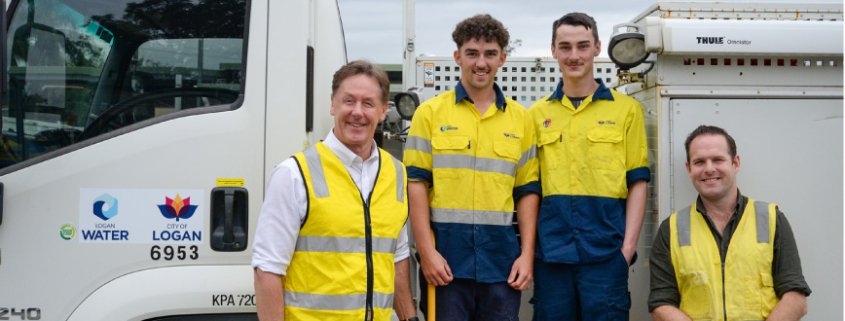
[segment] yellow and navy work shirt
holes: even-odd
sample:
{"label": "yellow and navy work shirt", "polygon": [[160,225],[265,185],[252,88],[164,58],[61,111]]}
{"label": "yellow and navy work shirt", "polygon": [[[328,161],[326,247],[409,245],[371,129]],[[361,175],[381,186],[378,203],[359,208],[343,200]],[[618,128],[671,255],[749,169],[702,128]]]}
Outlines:
{"label": "yellow and navy work shirt", "polygon": [[490,283],[506,281],[514,261],[521,253],[513,225],[514,202],[527,193],[540,193],[534,129],[530,117],[524,107],[504,96],[498,86],[494,84],[497,99],[495,108],[490,108],[481,116],[459,81],[455,89],[427,101],[416,110],[407,140],[404,158],[407,168],[409,181],[425,181],[431,185],[428,193],[431,211],[431,225],[434,232],[437,250],[448,262],[454,277],[459,278],[474,279],[479,282]]}
{"label": "yellow and navy work shirt", "polygon": [[650,180],[643,110],[638,102],[627,96],[607,88],[600,79],[595,79],[599,86],[593,94],[585,98],[577,110],[563,92],[563,82],[558,83],[556,92],[537,102],[529,109],[537,134],[537,141],[543,199],[538,218],[538,228],[537,257],[547,262],[572,264],[600,262],[611,257],[619,252],[623,243],[626,223],[625,215],[628,186],[639,180]]}

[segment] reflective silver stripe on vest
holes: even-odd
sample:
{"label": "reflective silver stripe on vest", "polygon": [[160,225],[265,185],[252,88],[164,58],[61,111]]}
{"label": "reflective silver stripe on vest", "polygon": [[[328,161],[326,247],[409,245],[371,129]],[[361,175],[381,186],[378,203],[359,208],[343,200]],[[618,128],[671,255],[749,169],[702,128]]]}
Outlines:
{"label": "reflective silver stripe on vest", "polygon": [[[366,253],[365,238],[351,237],[305,236],[301,235],[297,238],[295,251],[321,252],[354,253]],[[392,238],[372,237],[373,252],[378,253],[383,253],[394,254],[396,249],[397,240]]]}
{"label": "reflective silver stripe on vest", "polygon": [[444,154],[432,156],[433,161],[432,168],[454,168],[469,169],[478,171],[499,173],[511,176],[515,176],[516,164],[508,161],[496,159],[484,158],[476,157],[468,155]]}
{"label": "reflective silver stripe on vest", "polygon": [[[284,302],[286,306],[309,309],[320,310],[330,310],[335,311],[365,309],[366,305],[366,293],[357,294],[341,295],[314,294],[288,291],[284,291]],[[386,294],[377,292],[373,292],[373,308],[390,309],[393,305],[393,294]]]}
{"label": "reflective silver stripe on vest", "polygon": [[526,152],[522,153],[522,155],[518,163],[517,168],[521,168],[529,161],[537,157],[537,149],[536,145],[531,145],[531,147]]}
{"label": "reflective silver stripe on vest", "polygon": [[754,203],[756,214],[756,219],[757,239],[758,243],[769,243],[769,216],[768,203],[756,201]]}
{"label": "reflective silver stripe on vest", "polygon": [[311,182],[316,198],[321,198],[330,196],[319,153],[316,148],[316,146],[312,146],[303,151],[309,170],[311,178]]}
{"label": "reflective silver stripe on vest", "polygon": [[680,247],[687,246],[691,246],[691,237],[690,233],[691,227],[691,216],[690,212],[692,207],[687,207],[677,213],[676,222],[676,226],[678,237],[679,245]]}
{"label": "reflective silver stripe on vest", "polygon": [[400,203],[404,202],[404,184],[403,165],[400,161],[395,158],[391,157],[395,167],[397,180],[396,186],[397,190],[397,199]]}
{"label": "reflective silver stripe on vest", "polygon": [[510,226],[513,222],[513,212],[497,211],[464,210],[456,209],[449,209],[431,208],[431,221],[439,223],[450,223],[473,224],[503,226]]}
{"label": "reflective silver stripe on vest", "polygon": [[415,150],[430,154],[432,153],[432,148],[430,140],[421,137],[415,136],[406,136],[405,150]]}

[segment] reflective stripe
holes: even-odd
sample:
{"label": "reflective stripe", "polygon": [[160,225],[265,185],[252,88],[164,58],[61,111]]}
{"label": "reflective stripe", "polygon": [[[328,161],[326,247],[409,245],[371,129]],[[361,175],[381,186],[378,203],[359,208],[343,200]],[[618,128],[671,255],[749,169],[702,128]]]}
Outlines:
{"label": "reflective stripe", "polygon": [[678,237],[679,245],[680,247],[687,246],[691,246],[691,237],[690,232],[691,228],[690,223],[691,207],[687,207],[677,213],[676,222],[676,226]]}
{"label": "reflective stripe", "polygon": [[535,145],[531,145],[531,147],[527,151],[523,153],[518,163],[517,168],[521,168],[529,161],[537,157],[537,146]]}
{"label": "reflective stripe", "polygon": [[430,140],[421,137],[415,136],[407,136],[405,144],[405,150],[415,150],[430,154],[432,153],[432,148]]}
{"label": "reflective stripe", "polygon": [[495,211],[466,210],[454,209],[449,209],[431,208],[431,221],[439,223],[450,223],[473,224],[487,225],[504,226],[509,226],[513,224],[513,212]]}
{"label": "reflective stripe", "polygon": [[769,243],[769,209],[768,211],[769,204],[764,202],[756,201],[754,203],[756,214],[757,243]]}
{"label": "reflective stripe", "polygon": [[312,186],[316,198],[321,198],[330,196],[319,153],[316,148],[316,146],[312,146],[303,151],[310,173]]}
{"label": "reflective stripe", "polygon": [[[284,295],[285,305],[291,307],[319,310],[331,310],[335,311],[365,309],[367,293],[342,295],[315,294],[287,291],[284,291]],[[393,305],[393,293],[389,294],[373,292],[373,308],[390,309]]]}
{"label": "reflective stripe", "polygon": [[[297,239],[295,251],[322,252],[351,253],[366,253],[365,238],[361,237],[338,237],[316,236],[306,236],[300,235]],[[393,254],[396,250],[397,239],[392,238],[372,237],[373,252]]]}
{"label": "reflective stripe", "polygon": [[516,164],[508,161],[497,159],[483,158],[466,155],[446,154],[432,155],[433,161],[432,168],[454,168],[469,169],[477,171],[500,173],[511,176],[515,176]]}
{"label": "reflective stripe", "polygon": [[403,165],[400,161],[395,158],[392,158],[395,167],[397,180],[396,186],[397,190],[397,199],[400,203],[404,202],[404,178]]}

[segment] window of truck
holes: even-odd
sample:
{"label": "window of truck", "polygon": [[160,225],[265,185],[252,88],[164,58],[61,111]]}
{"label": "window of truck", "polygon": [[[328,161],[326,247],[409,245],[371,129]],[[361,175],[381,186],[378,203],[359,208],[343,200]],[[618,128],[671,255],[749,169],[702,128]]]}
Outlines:
{"label": "window of truck", "polygon": [[193,108],[235,104],[241,94],[244,75],[244,41],[246,14],[246,0],[191,0],[177,1],[143,0],[23,0],[13,2],[9,8],[12,12],[6,36],[7,42],[8,94],[1,100],[2,124],[0,131],[0,169],[55,151],[142,121],[153,124],[157,117]]}

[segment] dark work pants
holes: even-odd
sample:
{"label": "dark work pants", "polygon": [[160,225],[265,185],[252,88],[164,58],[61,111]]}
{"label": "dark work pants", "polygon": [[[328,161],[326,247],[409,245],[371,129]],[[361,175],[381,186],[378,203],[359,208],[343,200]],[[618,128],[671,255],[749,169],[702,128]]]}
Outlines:
{"label": "dark work pants", "polygon": [[604,320],[613,321],[625,321],[629,319],[629,312],[631,304],[628,289],[628,265],[621,251],[617,255],[603,262],[584,264],[545,263],[539,259],[535,259],[534,270],[534,310],[533,321],[568,320],[600,321]]}
{"label": "dark work pants", "polygon": [[[471,279],[455,279],[447,285],[435,287],[436,292],[436,321],[479,321],[494,320],[499,321],[518,320],[518,316],[521,297],[521,292],[512,288],[507,282],[491,283],[481,283]],[[419,274],[421,293],[420,308],[428,321],[427,284],[421,270]]]}

